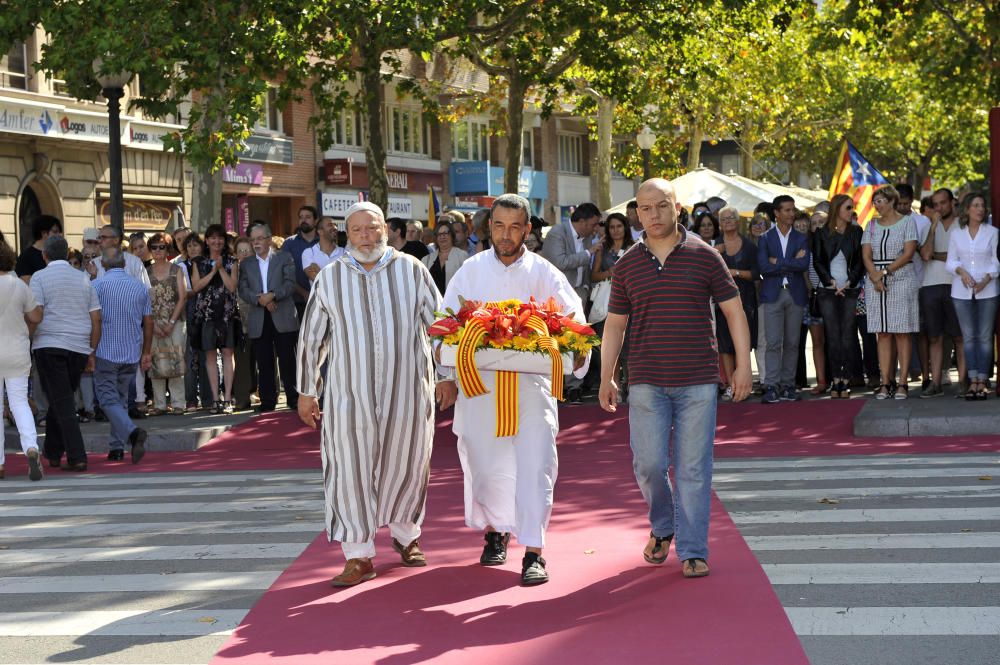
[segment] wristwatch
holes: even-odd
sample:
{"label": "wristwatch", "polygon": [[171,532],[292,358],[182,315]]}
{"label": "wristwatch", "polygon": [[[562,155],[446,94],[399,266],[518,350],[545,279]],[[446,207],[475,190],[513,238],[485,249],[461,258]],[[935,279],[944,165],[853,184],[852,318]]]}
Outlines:
{"label": "wristwatch", "polygon": [[175,319],[169,319],[169,323],[173,325],[176,324],[177,320]]}

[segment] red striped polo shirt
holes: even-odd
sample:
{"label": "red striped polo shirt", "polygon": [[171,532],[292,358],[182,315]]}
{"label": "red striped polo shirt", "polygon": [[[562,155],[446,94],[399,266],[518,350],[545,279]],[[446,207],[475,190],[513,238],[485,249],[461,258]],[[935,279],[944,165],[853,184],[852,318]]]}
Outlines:
{"label": "red striped polo shirt", "polygon": [[647,383],[663,387],[678,387],[719,382],[718,349],[712,322],[712,298],[717,303],[737,297],[739,292],[719,252],[697,237],[680,228],[681,238],[662,266],[642,239],[631,247],[613,266],[609,313],[628,316],[627,349],[629,384]]}

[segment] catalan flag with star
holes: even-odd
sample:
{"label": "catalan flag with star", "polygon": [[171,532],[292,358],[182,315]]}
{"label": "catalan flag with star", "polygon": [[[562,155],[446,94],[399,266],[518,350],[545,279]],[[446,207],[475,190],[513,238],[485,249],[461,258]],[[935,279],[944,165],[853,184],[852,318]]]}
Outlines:
{"label": "catalan flag with star", "polygon": [[879,187],[889,183],[886,179],[849,141],[845,140],[839,156],[829,191],[830,200],[837,194],[847,194],[853,197],[859,224],[864,228],[874,215],[872,200],[873,194]]}

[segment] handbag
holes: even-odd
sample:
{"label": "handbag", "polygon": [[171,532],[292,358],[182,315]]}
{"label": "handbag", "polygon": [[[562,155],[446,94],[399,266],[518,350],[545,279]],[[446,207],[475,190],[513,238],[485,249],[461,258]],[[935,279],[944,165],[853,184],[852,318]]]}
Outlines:
{"label": "handbag", "polygon": [[588,324],[595,324],[605,320],[608,315],[608,309],[611,287],[611,280],[607,279],[598,283],[591,291],[591,307],[588,319]]}

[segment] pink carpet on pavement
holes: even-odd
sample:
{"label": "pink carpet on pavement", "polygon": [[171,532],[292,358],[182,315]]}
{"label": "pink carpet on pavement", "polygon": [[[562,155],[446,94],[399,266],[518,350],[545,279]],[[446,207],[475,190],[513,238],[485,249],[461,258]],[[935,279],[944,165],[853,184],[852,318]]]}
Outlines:
{"label": "pink carpet on pavement", "polygon": [[483,536],[464,526],[462,515],[462,476],[449,421],[442,419],[437,432],[422,546],[429,559],[428,568],[403,568],[383,529],[377,541],[376,578],[354,588],[335,590],[327,583],[344,566],[340,549],[321,534],[260,599],[211,665],[247,665],[258,663],[402,664],[407,663],[609,663],[669,661],[687,663],[766,663],[770,665],[806,665],[808,661],[762,569],[720,503],[714,499],[710,539],[712,576],[697,580],[683,579],[675,552],[663,566],[647,565],[640,556],[647,537],[646,507],[636,487],[622,418],[606,419],[600,409],[586,407],[561,410],[560,471],[545,554],[552,581],[538,588],[519,587],[521,548],[512,542],[507,566],[487,568],[478,565]]}

